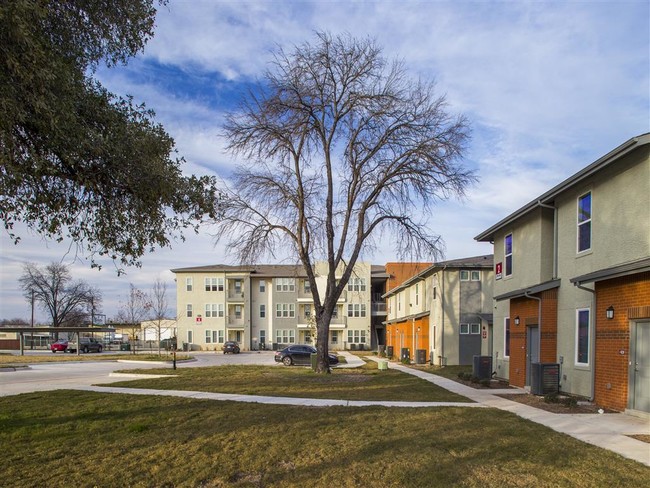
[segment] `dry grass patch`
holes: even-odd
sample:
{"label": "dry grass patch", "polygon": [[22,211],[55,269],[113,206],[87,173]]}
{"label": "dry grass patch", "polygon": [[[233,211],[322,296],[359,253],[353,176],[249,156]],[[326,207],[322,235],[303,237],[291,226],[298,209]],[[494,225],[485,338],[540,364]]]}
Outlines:
{"label": "dry grass patch", "polygon": [[4,487],[203,487],[359,487],[493,487],[526,486],[545,487],[646,486],[650,468],[503,411],[488,409],[448,408],[359,408],[333,407],[323,408],[215,402],[169,397],[134,396],[76,391],[59,391],[0,398],[0,445],[6,446],[0,464]]}
{"label": "dry grass patch", "polygon": [[[22,356],[10,354],[0,354],[0,367],[7,367],[32,364],[56,362],[87,361],[109,361],[126,360],[149,361],[172,361],[172,355],[165,353],[161,355],[155,354],[103,354],[91,353],[78,355],[74,354],[57,353],[46,355],[28,355]],[[181,355],[177,353],[177,361],[189,360],[191,357],[185,354]]]}

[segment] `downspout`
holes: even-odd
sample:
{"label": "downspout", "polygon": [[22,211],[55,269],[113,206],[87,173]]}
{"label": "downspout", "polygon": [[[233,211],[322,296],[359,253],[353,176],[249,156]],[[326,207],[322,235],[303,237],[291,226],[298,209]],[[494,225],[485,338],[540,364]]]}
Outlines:
{"label": "downspout", "polygon": [[591,392],[590,401],[594,401],[595,395],[595,359],[596,361],[595,352],[596,346],[595,342],[596,338],[595,331],[596,309],[596,290],[582,286],[578,281],[573,284],[578,288],[592,294],[593,314],[590,314],[590,320],[594,325],[590,324],[589,332],[591,348],[589,353],[591,368]]}
{"label": "downspout", "polygon": [[558,273],[558,217],[557,219],[558,210],[555,206],[541,203],[541,200],[538,200],[538,205],[543,208],[551,209],[554,211],[553,222],[553,260],[552,279],[557,279]]}

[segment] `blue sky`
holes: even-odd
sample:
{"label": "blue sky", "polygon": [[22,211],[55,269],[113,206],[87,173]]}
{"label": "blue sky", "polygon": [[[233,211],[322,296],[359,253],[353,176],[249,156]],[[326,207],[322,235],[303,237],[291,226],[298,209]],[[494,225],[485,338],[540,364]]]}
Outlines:
{"label": "blue sky", "polygon": [[[439,93],[446,94],[450,110],[468,115],[474,132],[464,163],[477,171],[480,181],[468,191],[466,200],[441,203],[431,221],[433,230],[443,235],[448,259],[492,252],[489,245],[473,242],[473,237],[527,202],[633,136],[650,131],[650,5],[648,1],[491,2],[481,1],[266,1],[172,0],[159,11],[155,36],[140,55],[125,67],[98,70],[97,77],[112,92],[146,103],[176,141],[179,153],[187,160],[186,173],[226,175],[236,162],[225,152],[220,130],[225,112],[235,107],[240,95],[262,75],[277,45],[287,48],[312,39],[317,30],[372,37],[384,48],[385,57],[402,59],[411,76],[436,80]],[[71,265],[75,276],[98,286],[104,293],[104,313],[113,316],[131,284],[147,290],[158,276],[168,282],[171,304],[175,306],[171,268],[233,261],[222,247],[214,245],[208,227],[186,241],[144,257],[142,269],[129,269],[126,275],[118,278],[110,262],[101,271],[93,270],[71,244],[46,242],[23,231],[21,243],[15,247],[4,233],[1,238],[0,318],[29,317],[29,309],[18,289],[17,280],[22,262],[62,261]],[[382,247],[364,259],[377,263],[395,260],[391,249]]]}

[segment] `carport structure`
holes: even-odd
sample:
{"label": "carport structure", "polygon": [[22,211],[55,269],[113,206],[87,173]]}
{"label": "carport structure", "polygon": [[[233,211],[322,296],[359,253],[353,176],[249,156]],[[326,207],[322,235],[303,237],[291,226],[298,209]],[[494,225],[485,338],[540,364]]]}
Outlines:
{"label": "carport structure", "polygon": [[[115,329],[111,327],[7,327],[3,327],[1,332],[17,333],[19,336],[19,345],[20,355],[24,357],[24,338],[25,334],[43,333],[76,332],[78,338],[80,337],[79,333],[86,332],[115,332]],[[80,355],[80,346],[77,349],[77,355]]]}

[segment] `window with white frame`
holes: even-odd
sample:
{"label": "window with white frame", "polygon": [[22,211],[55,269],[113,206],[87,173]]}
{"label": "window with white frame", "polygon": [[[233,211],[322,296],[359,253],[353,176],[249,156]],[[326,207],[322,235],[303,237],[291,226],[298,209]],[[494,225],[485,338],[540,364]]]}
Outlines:
{"label": "window with white frame", "polygon": [[311,305],[309,304],[305,304],[304,307],[304,317],[308,319],[309,318],[311,317]]}
{"label": "window with white frame", "polygon": [[264,304],[260,304],[259,309],[259,317],[261,318],[265,318],[266,316],[266,305]]}
{"label": "window with white frame", "polygon": [[507,234],[504,240],[504,246],[505,268],[505,276],[511,276],[513,273],[513,234]]}
{"label": "window with white frame", "polygon": [[470,274],[471,274],[471,281],[480,281],[480,271],[478,270],[472,270]]}
{"label": "window with white frame", "polygon": [[218,330],[217,333],[218,341],[216,342],[220,343],[224,343],[224,331],[222,330]]}
{"label": "window with white frame", "polygon": [[187,279],[186,277],[186,291],[192,291],[193,287],[193,279],[192,277],[188,277]]}
{"label": "window with white frame", "polygon": [[350,278],[347,285],[347,290],[350,291],[366,291],[366,282],[365,278]]}
{"label": "window with white frame", "polygon": [[263,330],[263,329],[259,331],[260,340],[260,344],[265,344],[266,342],[266,330]]}
{"label": "window with white frame", "polygon": [[222,303],[218,304],[217,305],[217,316],[220,317],[224,317],[224,304]]}
{"label": "window with white frame", "polygon": [[332,318],[337,319],[339,315],[339,306],[335,306],[332,312]]}
{"label": "window with white frame", "polygon": [[590,317],[590,309],[577,309],[576,326],[576,364],[581,365],[589,365],[589,339]]}
{"label": "window with white frame", "polygon": [[192,317],[193,315],[193,308],[192,304],[186,304],[186,316],[188,317]]}
{"label": "window with white frame", "polygon": [[592,215],[591,192],[589,192],[578,198],[577,234],[578,238],[577,247],[578,252],[583,252],[591,249],[591,229]]}
{"label": "window with white frame", "polygon": [[266,285],[264,280],[261,280],[259,283],[259,291],[260,293],[264,293],[265,291],[265,285]]}
{"label": "window with white frame", "polygon": [[208,344],[212,343],[212,331],[210,330],[206,330],[205,333],[205,343]]}
{"label": "window with white frame", "polygon": [[331,343],[334,344],[338,344],[338,331],[331,331]]}
{"label": "window with white frame", "polygon": [[418,306],[419,304],[419,283],[416,283],[415,286],[415,305]]}
{"label": "window with white frame", "polygon": [[224,278],[205,278],[205,291],[224,291]]}
{"label": "window with white frame", "polygon": [[295,278],[276,278],[276,292],[295,292]]}
{"label": "window with white frame", "polygon": [[365,344],[366,342],[366,331],[364,330],[348,330],[348,338],[347,342],[349,343],[360,344]]}
{"label": "window with white frame", "polygon": [[473,334],[480,334],[480,324],[476,323],[471,323],[470,326],[470,333]]}
{"label": "window with white frame", "polygon": [[460,280],[463,281],[469,281],[470,277],[470,274],[468,270],[461,270],[460,273]]}
{"label": "window with white frame", "polygon": [[234,280],[234,291],[235,293],[240,294],[242,293],[242,286],[243,284],[242,280],[238,279]]}
{"label": "window with white frame", "polygon": [[460,334],[466,335],[464,334],[469,334],[469,324],[467,323],[461,323],[460,326]]}
{"label": "window with white frame", "polygon": [[220,304],[205,304],[205,317],[217,317],[218,315],[218,309]]}
{"label": "window with white frame", "polygon": [[282,344],[290,344],[295,343],[295,330],[291,329],[276,329],[276,342]]}
{"label": "window with white frame", "polygon": [[304,281],[303,279],[303,292],[306,294],[310,294],[311,292],[311,286],[309,280],[305,279]]}
{"label": "window with white frame", "polygon": [[295,317],[295,304],[291,303],[287,304],[288,303],[277,303],[276,306],[276,317],[281,318],[291,318]]}
{"label": "window with white frame", "polygon": [[366,317],[366,305],[364,304],[348,304],[348,317]]}
{"label": "window with white frame", "polygon": [[187,340],[189,344],[193,343],[193,332],[192,330],[188,330],[187,333]]}
{"label": "window with white frame", "polygon": [[507,317],[504,320],[504,351],[505,349],[504,356],[509,358],[510,354],[510,319],[511,318]]}
{"label": "window with white frame", "polygon": [[212,331],[212,341],[213,343],[217,343],[218,341],[218,336],[217,331]]}
{"label": "window with white frame", "polygon": [[241,319],[242,317],[242,306],[240,305],[235,305],[234,310],[235,319]]}

